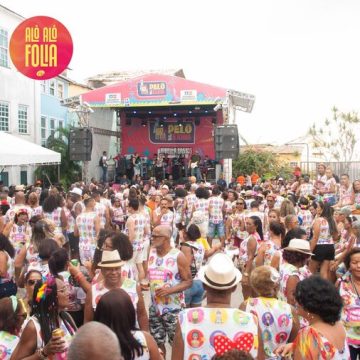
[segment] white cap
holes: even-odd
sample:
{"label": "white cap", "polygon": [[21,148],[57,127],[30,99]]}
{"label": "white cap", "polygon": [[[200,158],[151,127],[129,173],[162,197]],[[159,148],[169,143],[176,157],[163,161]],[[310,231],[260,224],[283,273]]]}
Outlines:
{"label": "white cap", "polygon": [[76,194],[77,195],[82,196],[82,189],[81,189],[77,187],[73,188],[71,191],[70,189],[70,193]]}

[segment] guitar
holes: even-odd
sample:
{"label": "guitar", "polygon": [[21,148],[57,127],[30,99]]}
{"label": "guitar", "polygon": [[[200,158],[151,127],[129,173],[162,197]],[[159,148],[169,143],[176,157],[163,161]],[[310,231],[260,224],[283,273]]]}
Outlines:
{"label": "guitar", "polygon": [[198,161],[194,162],[192,162],[190,166],[192,170],[193,169],[195,168],[198,167]]}

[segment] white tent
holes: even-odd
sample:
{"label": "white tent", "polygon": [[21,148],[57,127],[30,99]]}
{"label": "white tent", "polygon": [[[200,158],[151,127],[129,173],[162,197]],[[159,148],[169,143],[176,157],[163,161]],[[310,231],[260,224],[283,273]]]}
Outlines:
{"label": "white tent", "polygon": [[38,164],[39,165],[46,165],[59,164],[61,161],[61,154],[25,140],[4,132],[0,132],[0,166],[3,167],[9,166],[32,165]]}

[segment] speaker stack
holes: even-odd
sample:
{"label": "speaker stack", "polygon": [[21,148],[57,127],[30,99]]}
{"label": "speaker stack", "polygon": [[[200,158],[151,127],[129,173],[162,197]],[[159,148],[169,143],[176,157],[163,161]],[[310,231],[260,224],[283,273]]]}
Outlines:
{"label": "speaker stack", "polygon": [[237,159],[239,155],[239,138],[237,125],[230,124],[232,125],[226,124],[228,125],[223,125],[215,127],[215,157],[217,161],[225,159]]}
{"label": "speaker stack", "polygon": [[92,133],[90,128],[73,128],[70,130],[69,141],[69,148],[70,160],[75,161],[91,161],[92,143]]}

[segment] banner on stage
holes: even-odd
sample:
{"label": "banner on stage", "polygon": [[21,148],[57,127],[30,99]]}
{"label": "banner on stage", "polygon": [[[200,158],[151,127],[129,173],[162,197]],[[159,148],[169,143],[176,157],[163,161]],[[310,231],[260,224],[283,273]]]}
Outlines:
{"label": "banner on stage", "polygon": [[159,148],[157,153],[159,154],[157,155],[164,154],[168,154],[169,158],[178,157],[180,156],[178,155],[183,155],[186,157],[184,158],[189,158],[191,156],[192,152],[192,148],[186,148],[178,147],[176,148]]}
{"label": "banner on stage", "polygon": [[194,144],[195,140],[195,127],[193,122],[186,121],[186,122],[181,123],[181,125],[175,122],[171,122],[162,124],[162,127],[160,122],[150,123],[149,130],[149,139],[151,143],[156,144]]}

